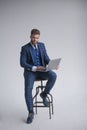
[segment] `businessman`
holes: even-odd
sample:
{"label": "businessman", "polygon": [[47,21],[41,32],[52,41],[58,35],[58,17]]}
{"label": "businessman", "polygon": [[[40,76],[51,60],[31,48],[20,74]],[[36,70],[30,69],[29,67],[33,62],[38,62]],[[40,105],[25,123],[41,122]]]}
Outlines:
{"label": "businessman", "polygon": [[34,83],[34,82],[37,78],[41,79],[40,78],[48,79],[47,80],[46,86],[44,92],[40,93],[40,97],[42,98],[43,102],[43,103],[45,106],[49,106],[49,103],[46,97],[47,97],[47,93],[48,95],[49,93],[53,87],[55,83],[57,77],[56,73],[50,70],[51,71],[44,72],[46,65],[49,63],[50,59],[48,55],[47,54],[46,49],[44,43],[39,42],[40,32],[38,29],[32,29],[31,31],[30,38],[30,42],[27,44],[23,46],[22,45],[20,56],[20,64],[24,69],[24,73],[25,89],[25,99],[29,115],[28,113],[27,123],[29,124],[32,123],[34,117],[33,104],[32,91]]}

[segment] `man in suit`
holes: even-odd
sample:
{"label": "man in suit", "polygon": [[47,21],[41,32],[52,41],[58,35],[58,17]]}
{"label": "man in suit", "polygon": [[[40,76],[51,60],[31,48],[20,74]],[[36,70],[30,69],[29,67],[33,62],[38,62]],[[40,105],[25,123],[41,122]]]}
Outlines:
{"label": "man in suit", "polygon": [[20,59],[20,64],[24,69],[25,88],[25,99],[27,106],[28,112],[29,112],[27,120],[27,123],[32,123],[34,116],[33,106],[32,91],[34,82],[37,78],[41,79],[40,78],[48,79],[47,80],[46,86],[44,92],[41,93],[40,96],[43,100],[43,104],[46,106],[50,106],[49,105],[48,101],[46,97],[47,97],[47,95],[53,87],[55,83],[57,77],[56,73],[50,70],[51,71],[44,72],[46,65],[49,63],[50,59],[48,55],[47,54],[46,49],[44,43],[39,42],[40,32],[38,29],[32,29],[31,32],[30,39],[31,39],[29,43],[23,46],[22,45]]}

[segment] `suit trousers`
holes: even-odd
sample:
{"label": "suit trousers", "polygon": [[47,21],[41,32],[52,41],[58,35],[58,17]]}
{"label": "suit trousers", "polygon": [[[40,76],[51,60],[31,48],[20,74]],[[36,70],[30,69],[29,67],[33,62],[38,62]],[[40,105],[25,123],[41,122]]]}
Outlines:
{"label": "suit trousers", "polygon": [[32,93],[34,82],[36,79],[46,79],[47,81],[44,92],[47,94],[48,94],[53,87],[55,83],[57,76],[55,72],[53,71],[41,72],[35,71],[37,72],[29,71],[24,71],[25,86],[25,99],[28,111],[30,112],[33,111],[33,100]]}

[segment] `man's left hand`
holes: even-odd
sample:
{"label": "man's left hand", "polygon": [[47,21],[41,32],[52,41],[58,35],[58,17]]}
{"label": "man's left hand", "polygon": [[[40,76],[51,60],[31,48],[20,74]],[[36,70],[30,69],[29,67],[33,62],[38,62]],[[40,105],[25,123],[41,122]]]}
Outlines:
{"label": "man's left hand", "polygon": [[58,66],[54,69],[58,70],[59,68],[59,66]]}

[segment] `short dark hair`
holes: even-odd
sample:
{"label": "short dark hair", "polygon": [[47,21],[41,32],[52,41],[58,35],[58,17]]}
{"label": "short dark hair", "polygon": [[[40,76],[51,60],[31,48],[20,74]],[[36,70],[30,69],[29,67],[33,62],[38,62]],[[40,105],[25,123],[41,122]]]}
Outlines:
{"label": "short dark hair", "polygon": [[37,29],[32,29],[31,31],[31,35],[36,35],[36,34],[40,35],[40,31]]}

